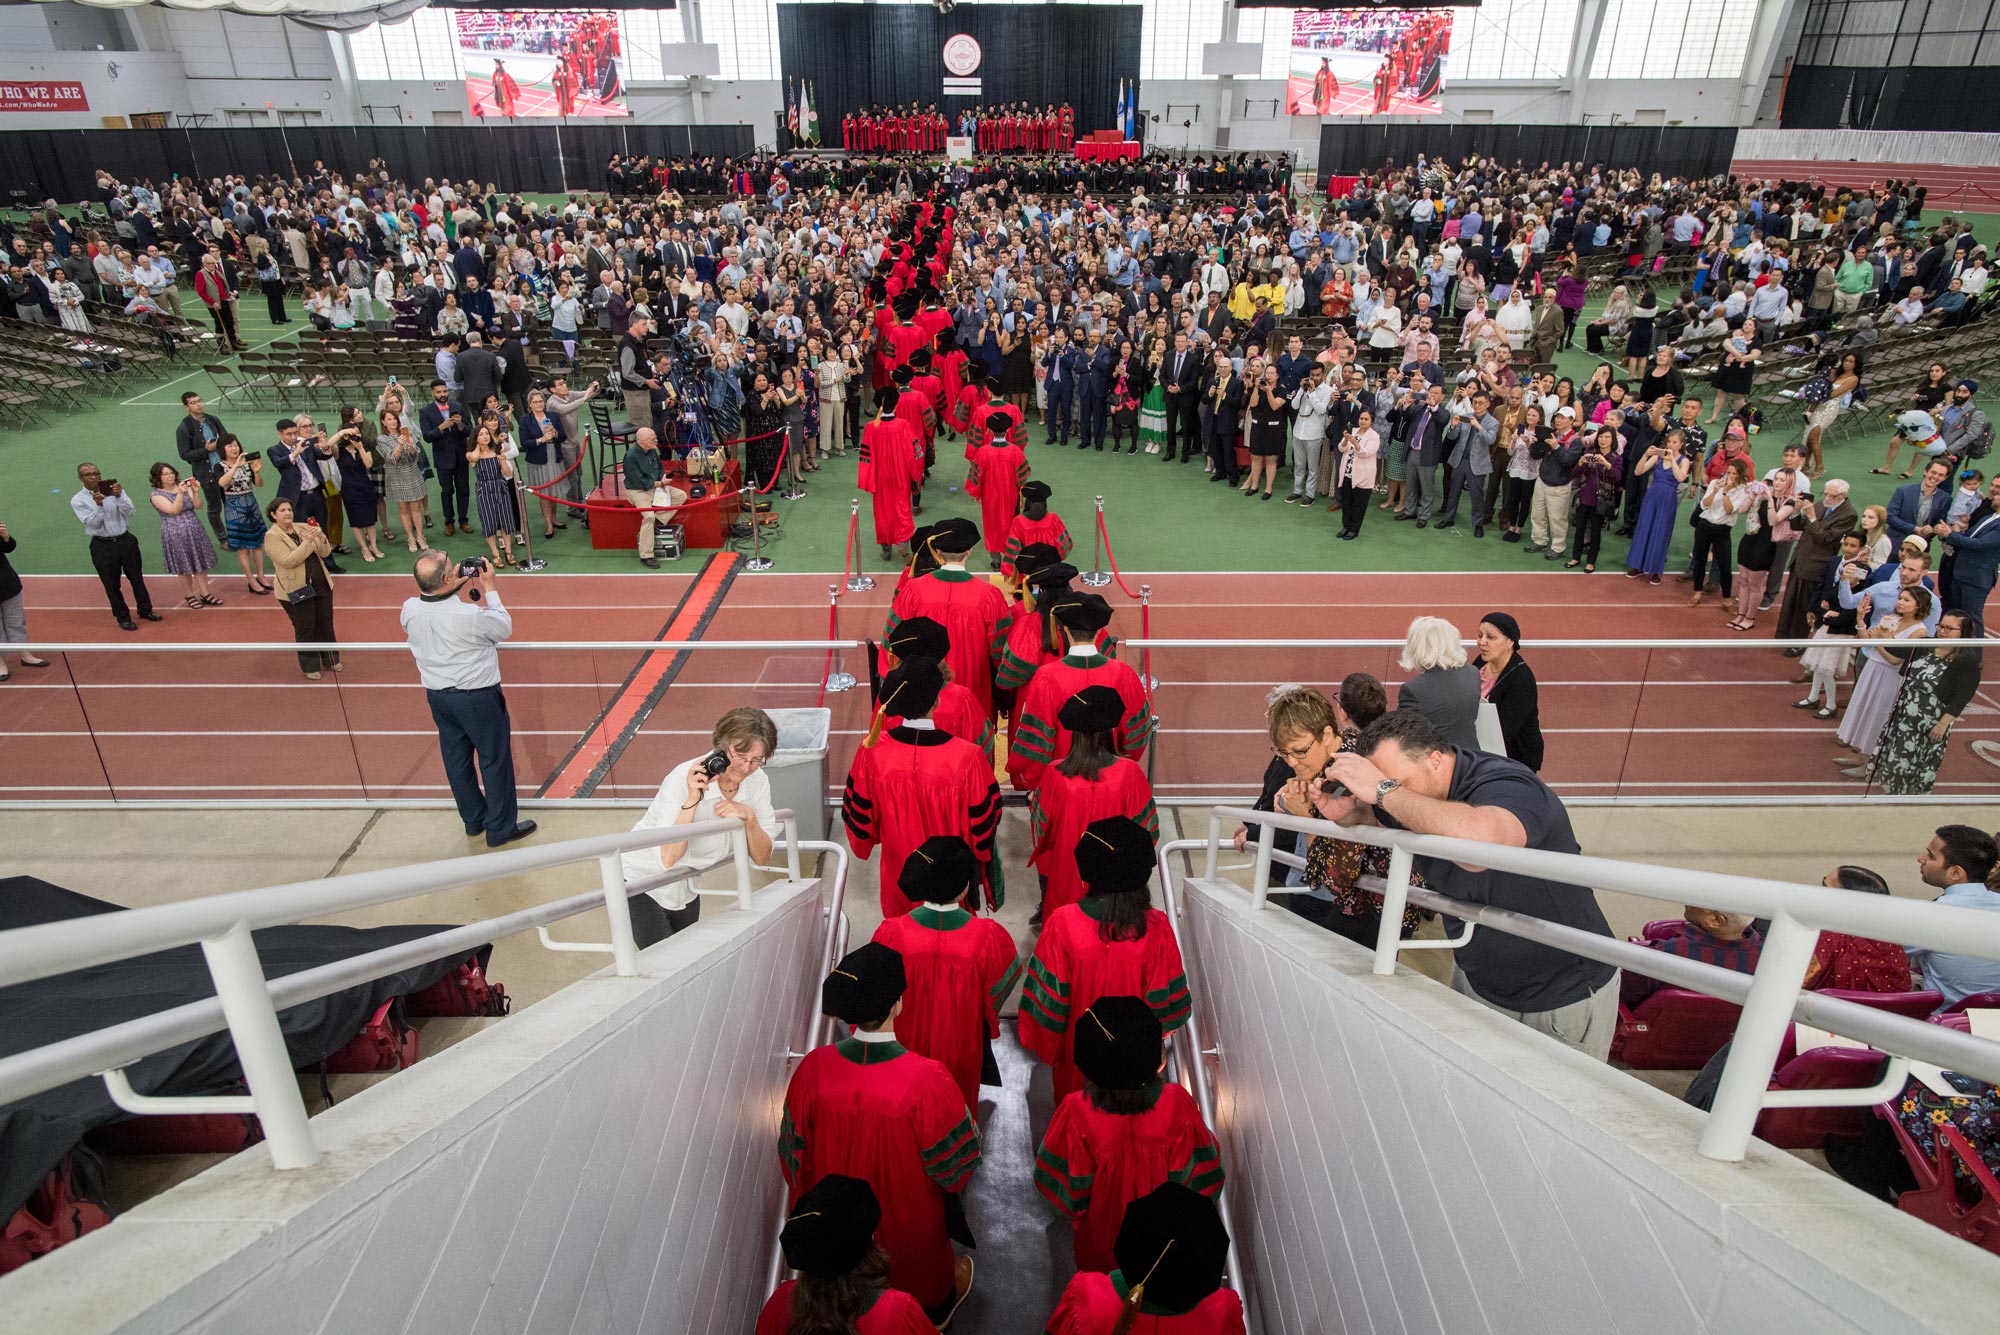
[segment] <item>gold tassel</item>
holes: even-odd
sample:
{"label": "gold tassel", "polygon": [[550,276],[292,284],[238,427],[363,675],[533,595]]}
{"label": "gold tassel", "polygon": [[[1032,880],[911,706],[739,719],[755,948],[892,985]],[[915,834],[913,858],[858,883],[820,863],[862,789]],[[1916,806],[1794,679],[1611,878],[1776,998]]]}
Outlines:
{"label": "gold tassel", "polygon": [[880,704],[874,714],[868,731],[862,744],[863,748],[873,748],[877,743],[890,705],[902,688],[902,682],[898,684]]}

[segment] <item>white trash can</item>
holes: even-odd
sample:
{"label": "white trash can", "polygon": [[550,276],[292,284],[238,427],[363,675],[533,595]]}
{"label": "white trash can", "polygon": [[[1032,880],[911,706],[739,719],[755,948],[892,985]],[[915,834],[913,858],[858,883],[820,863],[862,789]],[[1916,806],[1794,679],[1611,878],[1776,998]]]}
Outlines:
{"label": "white trash can", "polygon": [[766,709],[778,729],[777,749],[766,764],[775,809],[791,808],[795,812],[800,839],[824,840],[826,836],[827,755],[832,711],[822,707]]}

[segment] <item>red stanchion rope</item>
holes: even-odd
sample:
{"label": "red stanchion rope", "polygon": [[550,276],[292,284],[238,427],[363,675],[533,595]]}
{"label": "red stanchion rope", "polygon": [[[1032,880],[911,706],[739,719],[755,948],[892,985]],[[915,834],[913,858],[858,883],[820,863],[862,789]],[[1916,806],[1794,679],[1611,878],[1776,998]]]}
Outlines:
{"label": "red stanchion rope", "polygon": [[[582,456],[559,476],[541,487],[528,486],[523,488],[541,499],[576,510],[603,512],[627,512],[676,513],[747,494],[763,495],[769,493],[782,475],[789,448],[788,439],[781,447],[773,468],[771,480],[765,486],[753,489],[739,487],[731,491],[716,493],[676,505],[657,505],[644,507],[573,501],[547,494],[547,490],[564,481],[581,466]],[[735,438],[707,448],[724,448],[730,445],[743,444],[785,434],[781,431],[766,432],[757,437]]]}
{"label": "red stanchion rope", "polygon": [[1139,596],[1125,583],[1117,565],[1102,512],[1097,513],[1097,525],[1103,544],[1107,563],[1121,591],[1127,596],[1135,599]]}
{"label": "red stanchion rope", "polygon": [[[835,651],[830,643],[826,656],[826,661],[821,677],[816,703],[816,707],[823,707],[827,687],[826,683],[832,672]],[[830,600],[829,613],[829,625],[827,638],[830,642],[838,639],[838,607],[837,598]]]}

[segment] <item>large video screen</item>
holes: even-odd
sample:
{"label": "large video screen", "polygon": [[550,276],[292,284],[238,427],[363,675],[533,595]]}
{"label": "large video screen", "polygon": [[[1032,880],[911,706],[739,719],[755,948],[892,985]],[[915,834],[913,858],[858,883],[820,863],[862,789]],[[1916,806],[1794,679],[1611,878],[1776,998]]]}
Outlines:
{"label": "large video screen", "polygon": [[1293,12],[1287,98],[1289,114],[1319,117],[1430,114],[1440,114],[1444,63],[1450,49],[1454,9],[1384,9],[1380,10],[1302,10]]}
{"label": "large video screen", "polygon": [[475,118],[629,117],[621,74],[618,15],[604,10],[460,10],[451,15],[465,75],[469,113]]}

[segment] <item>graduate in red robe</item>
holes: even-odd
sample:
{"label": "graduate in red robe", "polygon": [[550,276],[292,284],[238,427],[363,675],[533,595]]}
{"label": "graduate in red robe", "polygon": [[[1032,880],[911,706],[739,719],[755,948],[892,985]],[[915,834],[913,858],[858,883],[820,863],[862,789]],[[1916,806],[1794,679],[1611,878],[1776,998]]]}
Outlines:
{"label": "graduate in red robe", "polygon": [[990,720],[995,714],[992,681],[994,664],[1011,621],[1005,594],[985,578],[976,578],[964,569],[965,558],[977,542],[979,533],[970,520],[954,517],[932,526],[927,546],[940,565],[921,577],[906,580],[896,591],[886,629],[891,635],[902,620],[915,616],[927,616],[945,626],[952,645],[950,662],[955,680],[974,692]]}
{"label": "graduate in red robe", "polygon": [[[905,860],[928,838],[946,833],[964,838],[986,869],[989,906],[997,908],[1004,900],[1004,883],[994,856],[994,836],[1000,816],[999,792],[990,760],[976,745],[938,729],[930,718],[945,682],[941,666],[928,659],[909,659],[885,676],[877,719],[856,754],[846,781],[841,813],[855,857],[865,860],[881,845],[880,908],[885,918],[909,912],[916,905],[897,888]],[[882,730],[881,720],[893,711],[904,720],[896,727]]]}
{"label": "graduate in red robe", "polygon": [[802,1197],[830,1173],[860,1179],[870,1186],[883,1213],[874,1238],[891,1259],[889,1282],[921,1303],[934,1322],[947,1318],[972,1285],[972,1258],[954,1256],[946,1223],[946,1196],[960,1191],[982,1156],[978,1128],[949,1072],[940,1063],[902,1048],[891,1029],[901,1009],[906,980],[903,962],[894,950],[871,942],[841,959],[822,985],[822,1011],[853,1026],[852,1036],[809,1052],[795,1069],[786,1092],[778,1142],[780,1162],[796,1215]]}
{"label": "graduate in red robe", "polygon": [[935,1329],[921,1304],[905,1292],[887,1287],[891,1259],[874,1241],[883,1212],[867,1181],[839,1174],[828,1174],[800,1197],[781,1232],[780,1241],[787,1265],[800,1275],[779,1285],[759,1313],[753,1335],[794,1335],[795,1305],[836,1315],[861,1335],[935,1335]]}
{"label": "graduate in red robe", "polygon": [[1039,668],[1017,696],[1008,759],[1008,777],[1018,791],[1035,789],[1045,769],[1068,754],[1070,731],[1058,721],[1062,703],[1088,685],[1104,684],[1115,690],[1125,706],[1125,715],[1115,731],[1116,751],[1134,760],[1143,754],[1158,725],[1143,685],[1130,665],[1108,658],[1100,650],[1095,636],[1108,626],[1111,609],[1100,595],[1071,593],[1051,604],[1051,615],[1064,634],[1067,646],[1063,657]]}
{"label": "graduate in red robe", "polygon": [[[993,402],[992,393],[993,383],[988,377],[982,364],[972,362],[961,355],[961,386],[950,402],[946,420],[955,432],[969,433],[974,421],[983,419],[985,409]],[[971,457],[969,443],[966,457]]]}
{"label": "graduate in red robe", "polygon": [[1041,562],[1034,546],[1023,549],[1022,560],[1027,561],[1031,551],[1038,557],[1023,574],[1023,598],[1018,607],[995,671],[995,688],[1018,693],[1041,667],[1056,660],[1067,651],[1067,637],[1052,616],[1055,603],[1072,592],[1070,585],[1080,574],[1073,566],[1053,558]]}
{"label": "graduate in red robe", "polygon": [[[930,720],[941,730],[979,746],[991,763],[993,756],[994,727],[978,700],[970,690],[955,681],[949,664],[950,638],[943,625],[927,616],[906,618],[884,637],[883,645],[895,661],[923,658],[941,664],[946,681]],[[884,726],[893,728],[903,723],[902,717],[892,714],[885,715]],[[882,665],[884,672],[895,664]]]}
{"label": "graduate in red robe", "polygon": [[920,297],[913,291],[904,291],[893,299],[893,319],[878,323],[878,334],[887,352],[887,359],[890,370],[906,365],[914,352],[931,344],[935,338],[934,330],[915,320],[921,309]]}
{"label": "graduate in red robe", "polygon": [[989,443],[975,452],[967,480],[967,492],[980,500],[985,542],[989,552],[989,567],[1000,571],[1008,532],[1019,511],[1020,487],[1029,480],[1030,470],[1023,448],[1007,441],[1006,431],[1011,424],[1003,414],[993,411],[989,416]]}
{"label": "graduate in red robe", "polygon": [[1045,482],[1029,481],[1020,490],[1020,511],[1010,523],[1001,557],[1003,571],[1012,579],[1020,550],[1040,542],[1054,548],[1059,558],[1066,558],[1074,548],[1073,540],[1062,518],[1047,509],[1052,491]]}
{"label": "graduate in red robe", "polygon": [[924,404],[925,430],[926,472],[935,463],[935,440],[942,427],[942,411],[944,392],[944,381],[934,371],[932,354],[928,348],[920,347],[912,353],[908,368],[911,373],[908,389]]}
{"label": "graduate in red robe", "polygon": [[1219,1149],[1192,1096],[1180,1084],[1164,1081],[1165,1054],[1162,1028],[1145,1001],[1133,996],[1101,996],[1076,1022],[1075,1059],[1086,1082],[1082,1090],[1065,1098],[1055,1111],[1036,1157],[1035,1185],[1059,1215],[1073,1221],[1075,1265],[1079,1271],[1109,1271],[1118,1267],[1113,1245],[1128,1205],[1167,1182],[1177,1182],[1207,1196],[1219,1193],[1225,1180]]}
{"label": "graduate in red robe", "polygon": [[999,1036],[999,1010],[1019,981],[1022,965],[1012,934],[995,918],[975,916],[966,906],[966,897],[982,877],[980,864],[964,841],[951,835],[927,839],[904,865],[899,889],[919,905],[909,914],[885,919],[872,939],[897,951],[903,959],[909,985],[894,1028],[898,1043],[945,1066],[959,1086],[968,1109],[976,1111],[980,1083],[999,1084],[997,1065],[983,1082],[981,1073],[991,1064],[989,1041]]}
{"label": "graduate in red robe", "polygon": [[967,362],[967,354],[954,344],[933,356],[933,368],[943,383],[943,395],[939,404],[939,413],[947,428],[955,432],[964,429],[955,419],[956,407],[965,385],[964,372]]}
{"label": "graduate in red robe", "polygon": [[1112,1272],[1080,1271],[1071,1279],[1045,1328],[1045,1335],[1246,1335],[1241,1295],[1223,1285],[1230,1239],[1214,1200],[1179,1183],[1170,1181],[1127,1206],[1112,1249],[1118,1268]]}
{"label": "graduate in red robe", "polygon": [[1083,900],[1049,914],[1026,971],[1017,1029],[1022,1045],[1051,1067],[1057,1104],[1082,1087],[1082,1076],[1073,1063],[1075,1022],[1100,996],[1134,995],[1142,998],[1170,1033],[1186,1022],[1191,1005],[1180,952],[1167,916],[1150,907],[1149,879],[1155,867],[1154,840],[1144,827],[1128,818],[1114,817],[1091,823],[1072,854],[1088,890]]}
{"label": "graduate in red robe", "polygon": [[884,559],[892,559],[896,547],[909,542],[915,531],[912,496],[921,481],[923,450],[921,436],[897,413],[897,391],[888,388],[877,395],[878,416],[862,428],[856,486],[871,495],[874,533]]}
{"label": "graduate in red robe", "polygon": [[1039,784],[1030,797],[1031,864],[1042,879],[1042,903],[1032,921],[1039,923],[1058,908],[1082,900],[1083,888],[1072,854],[1084,831],[1097,820],[1121,815],[1137,821],[1157,840],[1160,826],[1151,785],[1139,763],[1115,753],[1115,731],[1124,714],[1122,699],[1108,686],[1092,685],[1081,690],[1062,704],[1058,717],[1071,736],[1070,752],[1061,762],[1044,770]]}
{"label": "graduate in red robe", "polygon": [[1066,101],[1060,109],[1059,147],[1064,151],[1071,151],[1074,146],[1074,110]]}

